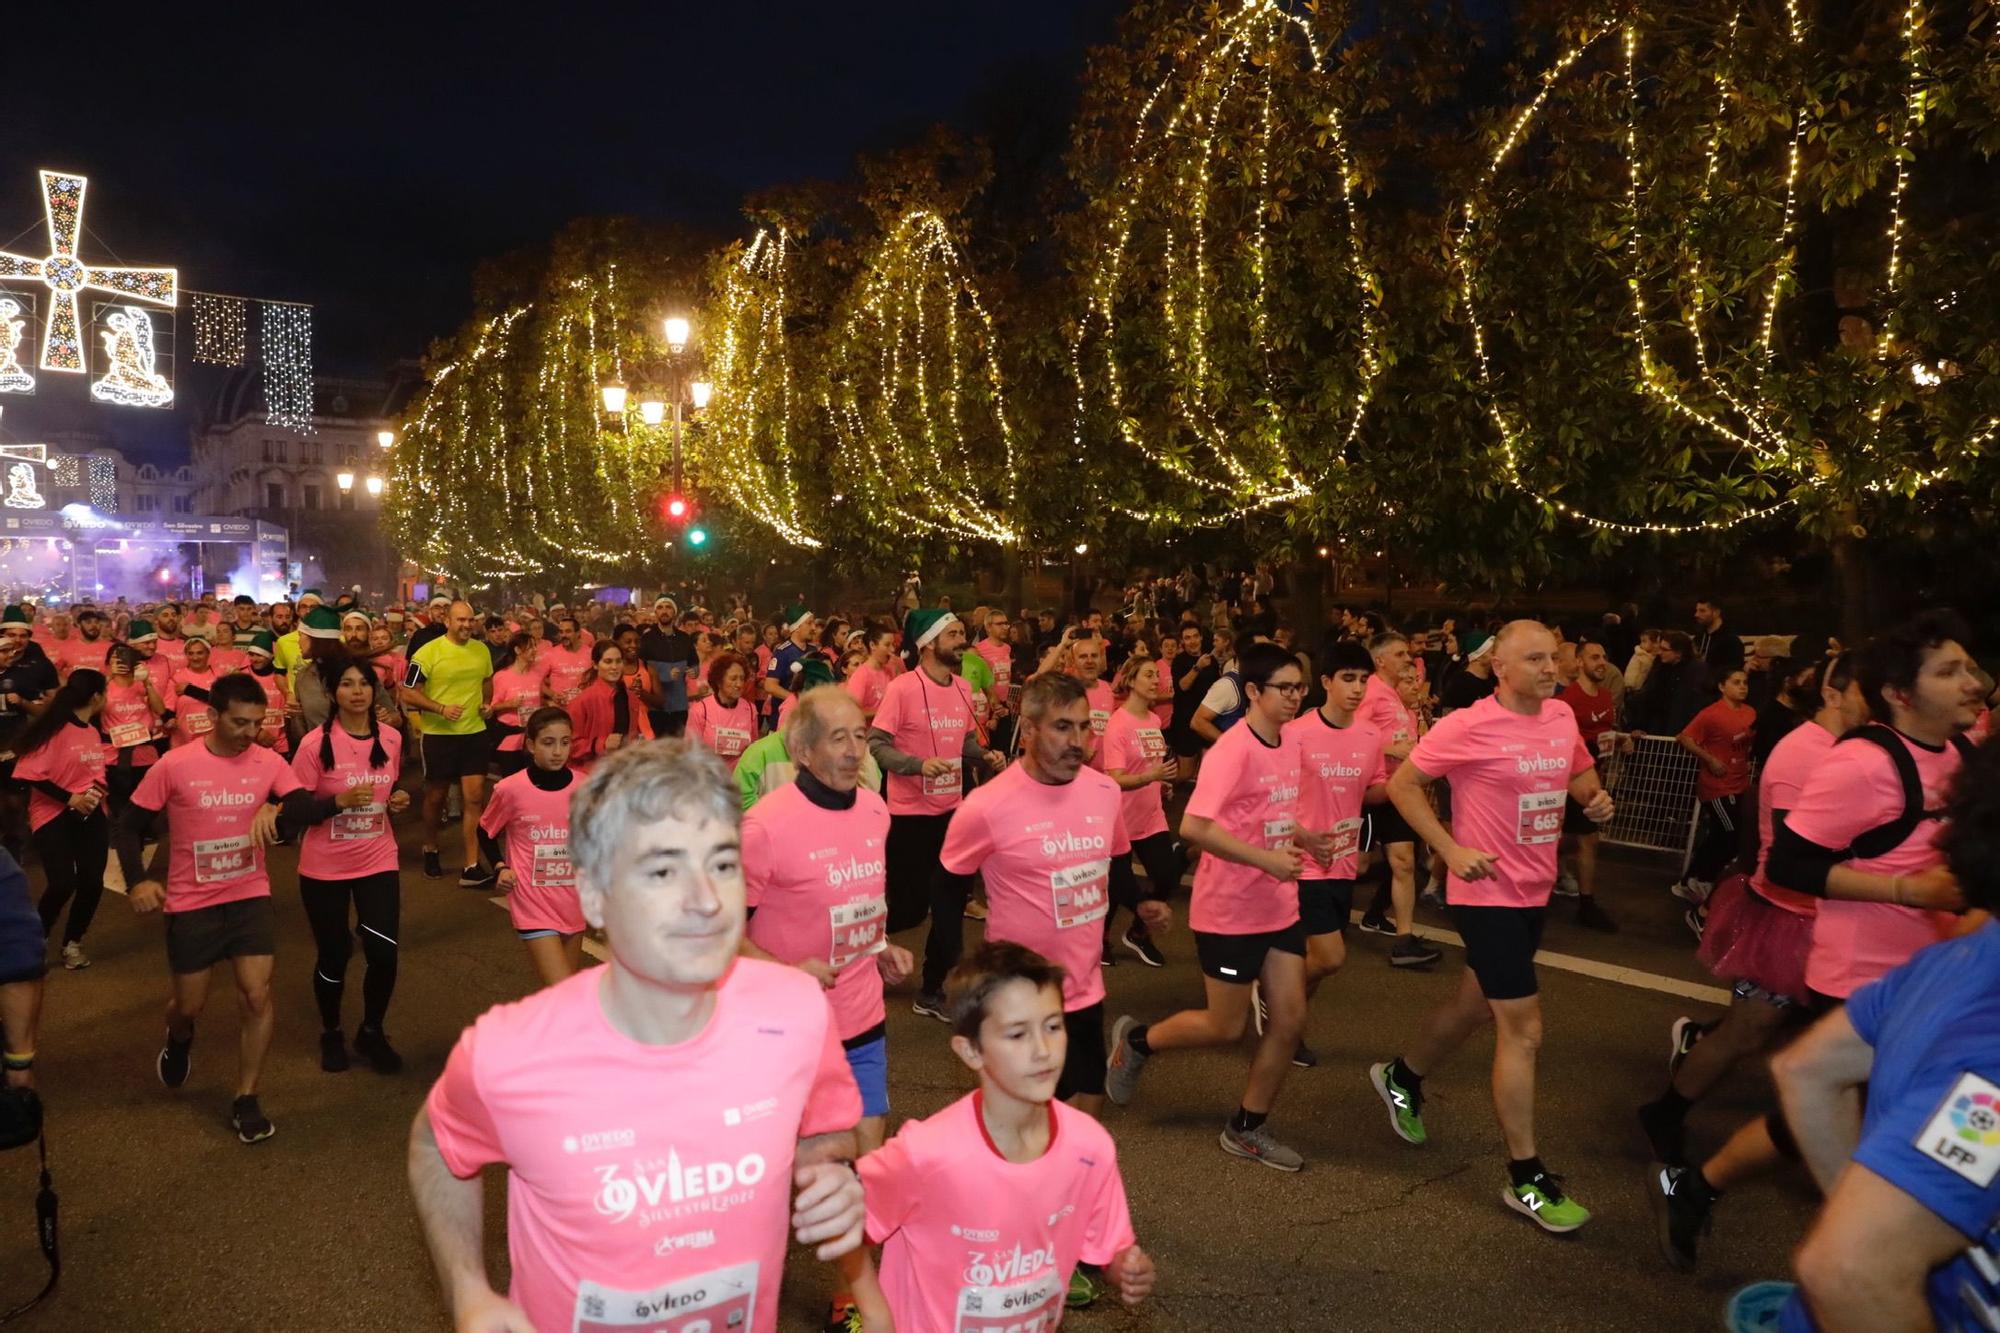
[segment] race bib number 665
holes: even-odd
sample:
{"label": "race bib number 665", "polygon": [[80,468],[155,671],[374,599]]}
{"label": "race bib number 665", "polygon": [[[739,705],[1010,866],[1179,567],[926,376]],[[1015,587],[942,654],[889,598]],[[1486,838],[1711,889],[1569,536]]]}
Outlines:
{"label": "race bib number 665", "polygon": [[1554,842],[1560,839],[1567,793],[1560,789],[1549,791],[1520,794],[1518,802],[1517,844],[1536,845]]}

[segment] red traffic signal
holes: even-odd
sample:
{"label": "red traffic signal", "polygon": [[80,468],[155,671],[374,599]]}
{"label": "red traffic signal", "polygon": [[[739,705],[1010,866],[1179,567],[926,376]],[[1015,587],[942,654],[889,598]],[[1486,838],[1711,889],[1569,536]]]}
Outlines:
{"label": "red traffic signal", "polygon": [[677,525],[692,517],[693,505],[683,496],[676,493],[666,497],[662,504],[662,515],[668,523]]}

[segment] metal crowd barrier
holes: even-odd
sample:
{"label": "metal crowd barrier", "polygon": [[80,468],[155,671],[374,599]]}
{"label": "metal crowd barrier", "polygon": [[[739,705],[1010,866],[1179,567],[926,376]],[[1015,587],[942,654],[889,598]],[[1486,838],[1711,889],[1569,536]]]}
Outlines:
{"label": "metal crowd barrier", "polygon": [[1617,807],[1613,820],[1601,830],[1603,842],[1665,852],[1679,853],[1684,859],[1691,853],[1698,825],[1699,807],[1696,795],[1697,760],[1671,736],[1630,734],[1633,746],[1629,752],[1619,750],[1598,759],[1601,776]]}

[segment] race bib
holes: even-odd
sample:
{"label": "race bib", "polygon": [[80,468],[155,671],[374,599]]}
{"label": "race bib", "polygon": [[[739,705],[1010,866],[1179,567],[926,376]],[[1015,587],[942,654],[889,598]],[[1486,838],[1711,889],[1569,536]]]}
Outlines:
{"label": "race bib", "polygon": [[1329,864],[1354,855],[1358,852],[1363,819],[1357,817],[1336,821],[1331,831],[1332,842],[1328,860]]}
{"label": "race bib", "polygon": [[991,664],[997,687],[1003,691],[1007,689],[1011,682],[1011,660],[1004,658]]}
{"label": "race bib", "polygon": [[840,971],[862,956],[880,952],[886,948],[883,930],[886,919],[886,898],[880,895],[831,906],[829,910],[830,938],[829,965]]}
{"label": "race bib", "polygon": [[739,757],[750,743],[750,735],[746,730],[736,727],[716,726],[712,732],[715,752],[721,757]]}
{"label": "race bib", "polygon": [[538,844],[534,849],[532,881],[538,888],[574,888],[575,876],[567,842]]}
{"label": "race bib", "polygon": [[953,757],[945,761],[951,766],[947,773],[935,776],[921,775],[921,794],[928,796],[956,796],[962,791],[962,758]]}
{"label": "race bib", "polygon": [[747,1262],[640,1292],[616,1290],[587,1280],[579,1282],[572,1333],[740,1333],[753,1325],[758,1269],[756,1262]]}
{"label": "race bib", "polygon": [[519,695],[515,702],[514,710],[521,724],[525,725],[527,719],[539,704],[541,694],[537,691]]}
{"label": "race bib", "polygon": [[1044,1333],[1055,1328],[1062,1313],[1066,1285],[1057,1269],[1052,1267],[1034,1279],[1006,1286],[969,1286],[961,1288],[957,1304],[955,1333]]}
{"label": "race bib", "polygon": [[386,803],[373,803],[368,805],[337,812],[330,824],[330,839],[335,842],[364,840],[382,836],[388,829]]}
{"label": "race bib", "polygon": [[214,720],[212,712],[207,709],[202,709],[182,716],[182,726],[190,736],[200,736],[208,734],[213,728]]}
{"label": "race bib", "polygon": [[1102,920],[1108,913],[1108,860],[1101,859],[1080,863],[1051,873],[1052,912],[1058,928],[1065,929]]}
{"label": "race bib", "polygon": [[1157,764],[1165,759],[1168,751],[1161,729],[1153,727],[1137,728],[1135,733],[1140,745],[1142,755],[1150,763]]}
{"label": "race bib", "polygon": [[1285,850],[1291,848],[1295,831],[1295,820],[1288,816],[1265,820],[1263,824],[1263,835],[1265,847],[1270,850]]}
{"label": "race bib", "polygon": [[1518,801],[1517,843],[1523,845],[1538,845],[1558,841],[1561,835],[1567,792],[1559,790],[1521,794]]}
{"label": "race bib", "polygon": [[1108,710],[1091,709],[1090,714],[1090,721],[1092,730],[1095,735],[1102,736],[1106,731],[1110,714]]}
{"label": "race bib", "polygon": [[196,883],[212,883],[238,878],[255,870],[255,854],[248,834],[232,837],[194,841],[192,845]]}
{"label": "race bib", "polygon": [[145,743],[150,737],[150,726],[143,722],[112,723],[107,729],[112,745],[116,748],[123,749]]}

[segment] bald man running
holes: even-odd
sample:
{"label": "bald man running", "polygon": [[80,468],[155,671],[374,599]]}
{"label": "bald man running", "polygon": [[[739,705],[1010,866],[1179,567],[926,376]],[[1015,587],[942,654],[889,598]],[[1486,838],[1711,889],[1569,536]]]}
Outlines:
{"label": "bald man running", "polygon": [[[1565,1193],[1537,1155],[1534,1124],[1535,1068],[1543,1027],[1534,962],[1556,873],[1566,798],[1574,798],[1597,825],[1610,819],[1614,810],[1568,706],[1550,702],[1558,683],[1555,637],[1542,624],[1524,619],[1504,626],[1495,645],[1496,694],[1442,718],[1391,778],[1387,793],[1410,826],[1448,864],[1447,904],[1465,946],[1467,967],[1455,996],[1430,1014],[1416,1043],[1394,1060],[1370,1068],[1371,1081],[1389,1109],[1393,1130],[1408,1143],[1421,1145],[1427,1137],[1421,1114],[1424,1078],[1481,1026],[1491,1020],[1497,1028],[1492,1080],[1494,1103],[1510,1159],[1510,1181],[1502,1200],[1550,1232],[1571,1232],[1589,1220],[1589,1212]],[[1448,832],[1437,819],[1424,789],[1439,777],[1451,782],[1453,825]]]}
{"label": "bald man running", "polygon": [[444,877],[438,842],[443,823],[447,792],[453,781],[460,785],[463,801],[464,868],[459,880],[461,887],[480,888],[495,877],[479,865],[478,825],[484,802],[487,765],[491,740],[480,707],[490,701],[493,659],[485,644],[473,638],[478,620],[471,604],[456,600],[447,609],[444,634],[425,643],[411,656],[400,693],[402,705],[415,712],[421,735],[425,788],[423,810],[425,827],[424,874],[432,879]]}

